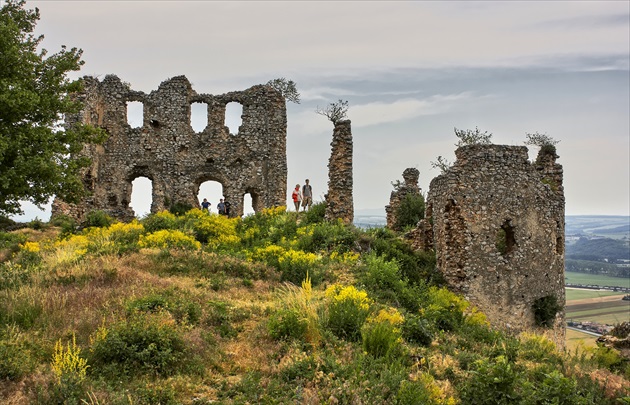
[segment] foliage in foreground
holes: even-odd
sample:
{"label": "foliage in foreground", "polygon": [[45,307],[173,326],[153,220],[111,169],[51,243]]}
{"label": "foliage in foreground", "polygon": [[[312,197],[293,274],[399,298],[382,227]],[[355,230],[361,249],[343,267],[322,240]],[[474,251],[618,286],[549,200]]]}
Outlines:
{"label": "foliage in foreground", "polygon": [[40,17],[37,9],[31,10],[24,8],[25,0],[8,0],[0,3],[0,53],[2,59],[0,69],[0,214],[21,213],[20,201],[27,200],[39,205],[46,204],[54,194],[71,203],[86,193],[78,171],[90,162],[77,156],[86,142],[103,142],[104,132],[88,125],[76,125],[71,128],[60,128],[59,122],[63,115],[76,113],[81,109],[79,104],[70,95],[82,88],[79,80],[72,81],[66,76],[69,72],[78,71],[83,63],[80,49],[62,47],[61,51],[50,55],[43,49],[38,49],[44,36],[35,36],[33,32]]}
{"label": "foliage in foreground", "polygon": [[338,223],[328,223],[315,213],[286,213],[281,207],[240,219],[231,219],[194,209],[179,216],[165,211],[131,223],[107,223],[78,230],[43,226],[0,235],[3,260],[0,264],[0,378],[7,382],[0,392],[2,402],[22,398],[25,403],[89,403],[136,404],[225,403],[524,404],[617,404],[626,393],[630,367],[616,352],[602,348],[570,354],[559,352],[553,343],[538,335],[511,336],[489,328],[486,318],[463,298],[441,287],[432,254],[414,252],[398,235],[385,229],[360,230]]}

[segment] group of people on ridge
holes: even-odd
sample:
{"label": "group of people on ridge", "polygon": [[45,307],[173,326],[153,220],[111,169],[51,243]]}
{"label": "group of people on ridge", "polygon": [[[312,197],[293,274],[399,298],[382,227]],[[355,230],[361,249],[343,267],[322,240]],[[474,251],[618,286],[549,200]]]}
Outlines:
{"label": "group of people on ridge", "polygon": [[304,187],[300,187],[300,184],[296,184],[295,188],[292,193],[292,199],[294,203],[296,212],[298,212],[301,204],[304,210],[310,209],[312,202],[312,188],[309,183],[309,179],[306,179]]}
{"label": "group of people on ridge", "polygon": [[[222,215],[229,216],[230,212],[230,203],[221,198],[219,203],[217,205],[218,214]],[[201,204],[202,209],[211,212],[211,203],[206,200],[208,199],[204,198],[202,203]]]}

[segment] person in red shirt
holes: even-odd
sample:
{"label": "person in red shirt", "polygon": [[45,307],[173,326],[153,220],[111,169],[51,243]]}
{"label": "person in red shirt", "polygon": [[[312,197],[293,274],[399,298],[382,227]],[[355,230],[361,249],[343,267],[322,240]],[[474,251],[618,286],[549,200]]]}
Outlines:
{"label": "person in red shirt", "polygon": [[298,184],[297,184],[294,189],[292,195],[292,199],[294,203],[296,210],[296,212],[298,212],[300,207],[300,203],[302,202],[303,196],[302,198],[302,193],[300,189],[300,185]]}

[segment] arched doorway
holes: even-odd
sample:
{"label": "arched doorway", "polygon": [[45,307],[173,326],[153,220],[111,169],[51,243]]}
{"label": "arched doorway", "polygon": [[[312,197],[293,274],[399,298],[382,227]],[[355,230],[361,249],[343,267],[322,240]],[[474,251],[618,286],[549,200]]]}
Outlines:
{"label": "arched doorway", "polygon": [[206,181],[201,183],[199,187],[199,191],[197,196],[200,207],[204,197],[211,203],[210,211],[217,214],[217,205],[222,197],[223,199],[223,187],[221,183],[216,181]]}

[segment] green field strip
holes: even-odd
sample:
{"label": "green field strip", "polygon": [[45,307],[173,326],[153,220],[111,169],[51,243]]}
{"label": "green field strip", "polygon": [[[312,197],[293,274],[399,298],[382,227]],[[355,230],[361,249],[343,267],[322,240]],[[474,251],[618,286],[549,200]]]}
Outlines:
{"label": "green field strip", "polygon": [[569,272],[565,272],[565,283],[576,284],[594,285],[605,286],[613,286],[630,288],[630,278],[626,278],[610,277],[602,275],[597,275],[585,273]]}
{"label": "green field strip", "polygon": [[590,290],[586,290],[570,288],[565,288],[565,298],[568,304],[570,300],[586,299],[619,295],[619,292],[609,291]]}

